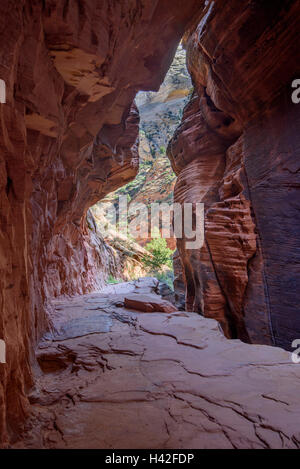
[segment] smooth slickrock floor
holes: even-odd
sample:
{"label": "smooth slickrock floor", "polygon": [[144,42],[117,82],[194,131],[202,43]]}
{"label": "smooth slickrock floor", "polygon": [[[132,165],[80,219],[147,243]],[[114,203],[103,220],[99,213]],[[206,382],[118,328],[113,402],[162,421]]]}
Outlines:
{"label": "smooth slickrock floor", "polygon": [[36,386],[31,395],[32,415],[27,422],[22,442],[16,446],[31,448],[280,448],[296,448],[300,446],[300,400],[299,395],[300,365],[293,364],[289,353],[277,348],[244,344],[237,340],[228,340],[222,335],[216,322],[193,313],[143,313],[119,307],[127,292],[148,293],[153,290],[153,281],[148,279],[140,282],[110,286],[102,292],[57,302],[54,318],[55,330],[52,339],[50,334],[46,335],[38,350],[38,358],[42,371],[37,372]]}

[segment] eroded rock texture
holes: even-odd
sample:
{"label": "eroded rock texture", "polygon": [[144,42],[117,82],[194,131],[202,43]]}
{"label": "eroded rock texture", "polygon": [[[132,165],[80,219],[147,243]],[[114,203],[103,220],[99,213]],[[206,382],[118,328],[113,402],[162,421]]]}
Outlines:
{"label": "eroded rock texture", "polygon": [[[93,293],[67,300],[57,300],[54,317],[55,334],[44,337],[37,351],[37,356],[41,369],[30,397],[32,410],[17,448],[115,448],[119,449],[162,448],[221,448],[225,449],[300,448],[299,424],[300,410],[298,392],[300,367],[292,363],[288,352],[275,347],[246,344],[238,340],[229,340],[224,337],[217,322],[211,319],[206,319],[195,313],[179,312],[166,313],[148,312],[148,294],[159,304],[162,300],[155,293],[155,283],[150,278],[146,281],[110,286],[100,293]],[[140,301],[139,311],[118,306],[134,295]]]}
{"label": "eroded rock texture", "polygon": [[202,312],[206,316],[219,320],[227,337],[238,337],[245,341],[274,344],[289,348],[293,340],[300,336],[299,297],[299,197],[296,192],[299,185],[299,107],[291,102],[291,83],[297,71],[299,59],[299,5],[293,1],[269,2],[233,0],[225,4],[221,1],[208,1],[195,25],[185,37],[188,67],[195,87],[194,94],[184,112],[182,122],[169,146],[169,156],[178,178],[175,188],[175,202],[203,202],[205,206],[205,243],[200,251],[186,249],[185,240],[177,240],[186,285],[186,310]]}
{"label": "eroded rock texture", "polygon": [[[300,337],[297,303],[299,266],[297,248],[297,204],[298,164],[295,156],[298,148],[299,110],[290,100],[290,82],[297,67],[297,1],[241,1],[153,0],[43,0],[2,0],[0,6],[0,77],[7,85],[7,103],[1,105],[0,200],[0,335],[7,343],[7,364],[0,367],[0,443],[4,446],[13,441],[28,411],[27,394],[33,382],[34,344],[49,325],[49,300],[56,296],[87,292],[102,285],[109,257],[102,246],[95,247],[85,219],[88,207],[135,176],[138,168],[137,140],[138,116],[133,100],[137,90],[157,90],[171,62],[179,41],[187,26],[188,65],[195,85],[195,93],[185,112],[183,122],[170,147],[171,159],[179,180],[174,194],[178,201],[204,201],[206,206],[206,244],[201,252],[187,252],[183,241],[178,244],[188,295],[187,306],[220,320],[227,336],[288,346],[292,338]],[[277,431],[277,399],[262,373],[259,353],[255,392],[267,392],[271,424],[264,427],[246,411],[242,422],[249,427],[242,442],[219,431],[220,421],[210,431],[213,417],[207,418],[207,394],[187,396],[191,385],[179,387],[172,414],[167,422],[158,419],[165,430],[166,445],[175,444],[170,435],[181,425],[172,417],[189,405],[191,425],[186,437],[187,443],[194,434],[194,407],[201,405],[205,432],[220,433],[220,446],[297,446],[300,442],[293,425],[299,416],[291,409],[289,428]],[[164,324],[148,323],[145,315],[149,356],[156,363],[156,334],[164,335]],[[232,399],[232,382],[221,382],[215,411],[220,410],[220,401]],[[46,446],[61,446],[59,424],[53,421],[54,435],[45,435]],[[227,364],[233,367],[241,347],[255,355],[258,349],[239,344]],[[92,357],[80,357],[78,366],[93,367],[96,344],[92,344]],[[81,400],[88,402],[102,398],[91,387]],[[270,360],[287,364],[288,356],[279,350]],[[127,350],[132,334],[124,336],[121,330],[120,349]],[[215,366],[206,371],[206,354],[196,364],[204,363],[201,373],[215,374]],[[175,362],[174,374],[195,375]],[[280,404],[279,420],[284,422],[287,414],[285,404]],[[231,411],[238,420],[240,402],[236,398]],[[143,394],[144,409],[152,416],[154,411]],[[218,373],[223,374],[226,363],[220,359]],[[195,331],[205,323],[197,315]],[[101,370],[107,365],[97,356],[96,361]],[[82,413],[75,415],[84,419],[86,403],[81,404]],[[195,347],[189,348],[189,359],[194,360]],[[67,350],[62,362],[74,359]],[[65,394],[67,380],[62,382],[61,397]],[[249,394],[253,396],[252,382],[247,381]],[[207,383],[207,393],[211,397],[211,378]],[[244,382],[245,366],[238,380]],[[208,339],[218,342],[214,332]],[[101,318],[97,317],[96,324],[102,328]],[[151,390],[155,395],[156,384],[151,383]],[[212,344],[208,354],[216,353]],[[152,377],[151,362],[147,372]],[[265,413],[265,399],[260,402]]]}
{"label": "eroded rock texture", "polygon": [[47,326],[46,308],[48,300],[57,295],[88,292],[102,284],[104,258],[98,258],[91,246],[85,215],[88,208],[106,194],[133,178],[138,168],[137,154],[138,114],[132,102],[138,89],[158,89],[171,62],[179,41],[189,20],[194,17],[198,1],[188,0],[183,4],[178,0],[157,1],[135,0],[113,1],[83,0],[43,1],[19,0],[4,0],[0,6],[0,76],[7,84],[7,103],[1,105],[0,202],[0,300],[1,310],[0,335],[7,343],[7,365],[1,367],[0,402],[0,442],[5,445],[16,432],[27,411],[26,393],[32,383],[30,364],[34,343]]}

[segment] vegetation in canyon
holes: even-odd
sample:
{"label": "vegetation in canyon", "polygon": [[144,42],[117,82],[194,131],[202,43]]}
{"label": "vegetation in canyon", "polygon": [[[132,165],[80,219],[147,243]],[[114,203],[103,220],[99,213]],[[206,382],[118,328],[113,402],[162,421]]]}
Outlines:
{"label": "vegetation in canyon", "polygon": [[[218,0],[141,0],[21,1],[2,0],[0,7],[0,78],[5,84],[5,98],[0,104],[0,339],[5,345],[5,359],[0,359],[0,448],[164,448],[300,448],[300,409],[298,387],[300,369],[290,352],[300,335],[299,289],[299,148],[300,106],[291,98],[299,64],[299,1],[260,1]],[[204,206],[205,241],[201,248],[189,249],[186,236],[178,236],[174,257],[174,293],[148,273],[153,271],[162,276],[175,242],[170,236],[165,243],[147,236],[142,240],[111,228],[105,230],[98,200],[115,203],[119,194],[124,194],[130,203],[142,201],[148,207],[153,202],[200,203]],[[177,56],[161,88],[180,41],[184,44],[191,81]]]}
{"label": "vegetation in canyon", "polygon": [[[186,67],[186,54],[181,44],[180,44],[165,79],[158,92],[141,92],[137,94],[136,101],[140,116],[139,145],[139,170],[137,176],[127,184],[108,195],[91,209],[94,215],[100,231],[104,223],[109,223],[109,215],[105,215],[101,207],[107,203],[113,203],[118,211],[119,196],[127,196],[127,202],[142,202],[150,209],[152,203],[157,202],[172,204],[173,200],[173,194],[176,177],[172,169],[170,161],[166,154],[166,149],[170,140],[182,117],[183,109],[191,94],[192,87],[190,76]],[[112,228],[105,240],[112,248],[121,253],[127,265],[132,263],[131,259],[135,258],[139,263],[138,275],[143,271],[145,275],[153,275],[173,289],[173,267],[171,258],[175,248],[175,239],[151,238],[150,232],[148,238],[139,238],[133,239],[128,233],[126,237]],[[137,269],[133,267],[129,269],[124,269],[123,280],[137,279]],[[141,252],[140,246],[146,250]]]}

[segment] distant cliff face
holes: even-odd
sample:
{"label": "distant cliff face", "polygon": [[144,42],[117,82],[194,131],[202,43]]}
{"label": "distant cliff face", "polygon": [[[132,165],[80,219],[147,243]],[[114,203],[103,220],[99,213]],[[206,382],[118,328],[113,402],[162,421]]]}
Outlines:
{"label": "distant cliff face", "polygon": [[191,93],[192,87],[191,79],[186,67],[186,52],[180,44],[169,70],[158,92],[141,92],[137,94],[135,101],[140,113],[141,147],[143,154],[143,142],[145,138],[149,146],[146,153],[150,152],[157,157],[161,152],[162,148],[166,149],[169,141],[173,135],[176,128],[181,120],[183,108],[187,101],[187,97]]}
{"label": "distant cliff face", "polygon": [[152,202],[172,202],[173,198],[173,192],[175,181],[175,175],[171,167],[169,160],[166,156],[166,149],[170,140],[181,120],[183,109],[188,100],[188,96],[191,92],[192,88],[191,79],[186,67],[186,53],[181,44],[176,53],[175,57],[162,85],[157,93],[153,92],[141,92],[137,94],[136,101],[140,115],[140,144],[139,148],[140,160],[140,169],[139,176],[145,176],[144,182],[134,196],[134,200],[142,202],[145,201],[149,204]]}
{"label": "distant cliff face", "polygon": [[[163,83],[160,87],[158,92],[138,92],[135,101],[139,111],[140,117],[139,148],[139,170],[135,179],[113,193],[109,194],[104,200],[109,200],[117,203],[119,195],[127,195],[130,202],[140,202],[146,204],[149,208],[152,202],[173,202],[173,193],[176,177],[166,153],[167,146],[181,120],[184,106],[187,102],[192,91],[191,79],[186,67],[186,51],[179,45],[173,61]],[[169,247],[175,248],[175,238],[168,240]],[[138,242],[144,246],[150,239],[150,235],[148,239],[139,239]]]}

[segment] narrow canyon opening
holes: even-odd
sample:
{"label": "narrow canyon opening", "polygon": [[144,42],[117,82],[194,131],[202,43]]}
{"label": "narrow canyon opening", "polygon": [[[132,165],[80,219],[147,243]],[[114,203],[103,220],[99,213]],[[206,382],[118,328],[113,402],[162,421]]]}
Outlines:
{"label": "narrow canyon opening", "polygon": [[[299,305],[299,131],[298,78],[299,4],[290,0],[267,2],[230,0],[225,4],[221,0],[107,1],[98,0],[30,2],[2,0],[0,8],[0,99],[0,446],[4,448],[48,449],[53,448],[180,448],[299,448],[300,404],[296,385],[300,376],[297,354],[290,354],[300,336]],[[200,245],[190,247],[190,232],[165,237],[160,221],[151,234],[148,213],[153,204],[178,205],[184,221],[187,213],[197,238],[198,207],[203,229]],[[140,207],[140,229],[146,228],[146,236],[133,235],[134,212],[121,218],[120,198],[128,206]],[[109,221],[103,218],[109,206]]]}
{"label": "narrow canyon opening", "polygon": [[[118,268],[109,274],[108,280],[111,284],[126,280],[134,280],[147,276],[153,276],[162,282],[161,288],[165,290],[165,294],[170,296],[174,290],[173,256],[176,250],[176,241],[172,221],[172,214],[173,196],[176,176],[171,166],[167,153],[168,144],[181,120],[184,107],[193,91],[192,83],[186,65],[186,53],[181,43],[177,50],[173,61],[162,84],[157,92],[139,92],[135,99],[140,118],[139,131],[139,170],[134,180],[126,184],[104,198],[91,208],[97,226],[106,243],[112,248],[117,259]],[[123,203],[127,213],[121,214],[120,209]],[[181,307],[184,307],[184,292],[181,298]],[[176,289],[174,299],[179,297],[179,293]]]}

